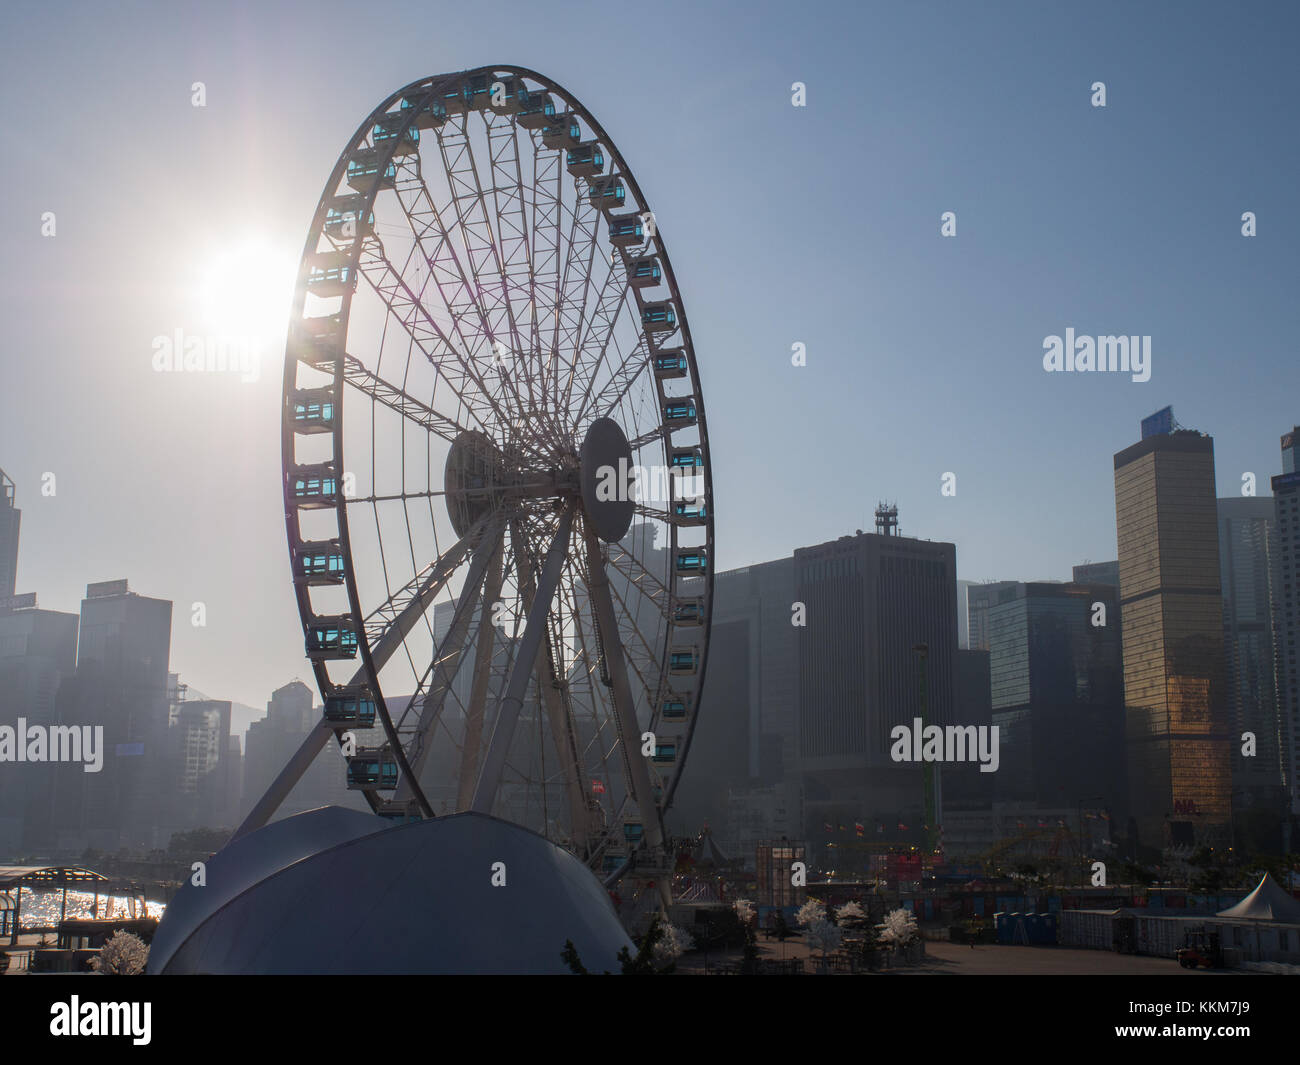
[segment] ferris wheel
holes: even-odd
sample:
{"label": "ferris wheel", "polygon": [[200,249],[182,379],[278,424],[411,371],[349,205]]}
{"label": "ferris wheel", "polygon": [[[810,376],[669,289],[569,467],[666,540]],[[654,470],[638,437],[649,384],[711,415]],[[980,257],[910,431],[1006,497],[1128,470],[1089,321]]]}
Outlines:
{"label": "ferris wheel", "polygon": [[406,821],[471,810],[524,824],[570,849],[611,883],[641,856],[664,851],[664,818],[689,750],[706,666],[712,599],[712,483],[703,398],[685,311],[656,219],[619,151],[590,113],[560,86],[526,68],[487,67],[421,79],[394,93],[361,124],[333,168],[312,221],[298,277],[286,352],[282,446],[286,529],[302,629],[324,706],[323,718],[239,832],[264,823],[331,736],[340,744],[347,781],[383,817]]}

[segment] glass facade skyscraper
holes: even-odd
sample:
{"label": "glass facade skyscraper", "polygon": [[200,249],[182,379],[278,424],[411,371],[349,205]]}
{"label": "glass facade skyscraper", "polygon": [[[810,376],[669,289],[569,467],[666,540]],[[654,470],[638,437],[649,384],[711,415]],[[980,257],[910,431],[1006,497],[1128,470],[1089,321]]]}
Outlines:
{"label": "glass facade skyscraper", "polygon": [[1300,425],[1281,437],[1282,473],[1272,478],[1277,538],[1274,609],[1276,656],[1276,681],[1283,724],[1284,753],[1283,758],[1292,816],[1300,816],[1300,655],[1296,647],[1300,634],[1300,471]]}
{"label": "glass facade skyscraper", "polygon": [[1124,804],[1124,769],[1122,670],[1115,588],[1106,584],[1016,583],[1003,588],[990,603],[988,614],[992,723],[1000,728],[1001,765],[994,782],[996,800],[1071,809],[1083,805],[1117,808]]}
{"label": "glass facade skyscraper", "polygon": [[1151,435],[1114,456],[1130,812],[1144,846],[1227,843],[1231,813],[1230,731],[1227,710],[1213,440],[1204,434],[1182,429]]}

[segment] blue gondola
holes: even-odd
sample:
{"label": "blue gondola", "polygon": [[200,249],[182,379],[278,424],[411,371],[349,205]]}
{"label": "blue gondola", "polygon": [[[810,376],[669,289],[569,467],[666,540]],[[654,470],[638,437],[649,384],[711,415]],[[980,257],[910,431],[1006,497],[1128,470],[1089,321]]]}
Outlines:
{"label": "blue gondola", "polygon": [[416,111],[411,125],[417,129],[439,128],[446,124],[448,116],[446,105],[440,98],[427,96],[421,97],[402,98],[401,107],[403,112]]}
{"label": "blue gondola", "polygon": [[672,451],[670,460],[673,467],[679,469],[703,468],[702,450],[696,447],[677,449]]}
{"label": "blue gondola", "polygon": [[566,165],[570,174],[581,177],[587,177],[599,174],[604,170],[604,157],[599,142],[591,141],[570,148],[566,153]]}
{"label": "blue gondola", "polygon": [[543,129],[542,138],[543,142],[548,148],[559,149],[578,144],[581,139],[581,128],[576,116],[572,113],[567,112],[557,117]]}
{"label": "blue gondola", "polygon": [[626,196],[626,190],[620,178],[616,177],[608,177],[591,181],[588,193],[588,201],[605,212],[623,206]]}
{"label": "blue gondola", "polygon": [[703,602],[699,599],[680,600],[674,607],[674,624],[681,625],[700,625],[703,620]]}
{"label": "blue gondola", "polygon": [[398,765],[387,750],[376,748],[364,748],[348,758],[348,768],[347,781],[349,789],[370,791],[395,789],[398,781]]}
{"label": "blue gondola", "polygon": [[323,715],[323,720],[332,727],[373,727],[376,716],[376,704],[368,688],[362,686],[354,688],[340,688],[326,696]]}
{"label": "blue gondola", "polygon": [[640,821],[632,820],[624,821],[622,828],[625,841],[630,845],[636,845],[640,843],[644,835],[644,827]]}
{"label": "blue gondola", "polygon": [[556,115],[554,102],[548,93],[543,92],[529,93],[522,91],[518,97],[517,123],[526,128],[532,129],[545,127],[553,124]]}
{"label": "blue gondola", "polygon": [[661,705],[661,717],[664,721],[678,722],[683,721],[687,718],[689,710],[685,699],[678,697],[671,697],[663,701]]}
{"label": "blue gondola", "polygon": [[338,539],[324,541],[299,543],[294,550],[294,583],[313,585],[341,584],[345,577],[345,557]]}
{"label": "blue gondola", "polygon": [[626,247],[643,244],[644,234],[640,214],[621,215],[608,217],[608,228],[610,241],[617,247]]}
{"label": "blue gondola", "polygon": [[349,616],[313,618],[307,627],[306,651],[309,657],[315,660],[332,659],[354,659],[358,649],[358,639],[355,625]]}
{"label": "blue gondola", "polygon": [[678,379],[686,376],[688,372],[688,361],[683,349],[678,348],[668,351],[660,352],[654,356],[654,372],[657,379]]}
{"label": "blue gondola", "polygon": [[332,315],[302,319],[295,323],[290,332],[290,350],[295,358],[307,365],[332,374],[342,346],[342,327],[338,313]]}
{"label": "blue gondola", "polygon": [[706,552],[701,548],[694,549],[682,549],[677,553],[676,569],[679,574],[692,575],[707,573],[708,568]]}
{"label": "blue gondola", "polygon": [[673,512],[678,524],[704,524],[707,520],[707,507],[705,503],[679,502],[673,505]]}
{"label": "blue gondola", "polygon": [[329,432],[334,428],[335,406],[335,396],[332,388],[318,388],[295,390],[291,408],[293,424],[295,432],[306,434]]}
{"label": "blue gondola", "polygon": [[657,743],[651,760],[656,766],[665,767],[675,764],[677,756],[677,746],[675,742],[668,742],[664,743]]}
{"label": "blue gondola", "polygon": [[696,408],[693,400],[674,400],[664,406],[664,417],[666,421],[678,424],[689,424],[694,423],[696,416]]}
{"label": "blue gondola", "polygon": [[374,213],[363,210],[366,197],[362,193],[335,197],[330,203],[323,226],[325,233],[336,240],[349,240],[372,234],[374,225]]}
{"label": "blue gondola", "polygon": [[338,494],[338,482],[333,466],[329,464],[296,466],[290,475],[289,482],[291,499],[299,506],[305,509],[318,509],[335,506]]}
{"label": "blue gondola", "polygon": [[396,173],[396,165],[390,161],[385,164],[381,163],[379,150],[374,149],[362,149],[355,153],[348,163],[346,181],[357,192],[367,192],[376,187],[383,188],[394,188]]}
{"label": "blue gondola", "polygon": [[341,295],[349,289],[355,289],[357,278],[350,261],[350,251],[325,251],[316,253],[312,259],[306,283],[309,292],[322,298],[330,298]]}
{"label": "blue gondola", "polygon": [[641,317],[643,328],[648,332],[668,331],[676,328],[675,311],[671,303],[664,302],[648,303],[642,308]]}
{"label": "blue gondola", "polygon": [[698,671],[698,653],[694,648],[683,650],[673,651],[670,655],[670,672],[676,675],[691,675]]}
{"label": "blue gondola", "polygon": [[419,130],[412,125],[403,129],[407,116],[398,112],[383,117],[372,127],[372,141],[376,149],[387,149],[391,143],[394,157],[418,152]]}

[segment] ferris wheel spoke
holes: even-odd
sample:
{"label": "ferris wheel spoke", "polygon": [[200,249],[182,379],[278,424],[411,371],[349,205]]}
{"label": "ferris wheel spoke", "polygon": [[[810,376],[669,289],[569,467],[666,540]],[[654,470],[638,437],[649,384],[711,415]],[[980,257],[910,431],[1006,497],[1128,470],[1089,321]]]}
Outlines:
{"label": "ferris wheel spoke", "polygon": [[469,550],[475,545],[492,518],[490,514],[485,516],[438,559],[392,594],[366,617],[364,627],[377,673],[396,650],[403,645],[405,638],[460,566]]}
{"label": "ferris wheel spoke", "polygon": [[547,637],[548,617],[552,599],[559,581],[568,547],[573,515],[572,507],[566,507],[561,516],[558,529],[548,551],[532,605],[528,612],[523,635],[518,644],[518,653],[512,665],[508,683],[499,701],[493,732],[478,778],[471,803],[471,809],[480,813],[490,813],[499,787],[508,752],[522,707],[527,684],[532,675],[542,639]]}
{"label": "ferris wheel spoke", "polygon": [[470,430],[452,418],[429,407],[369,369],[358,359],[349,355],[344,359],[344,381],[372,399],[408,419],[414,424],[450,443],[454,443],[457,437]]}
{"label": "ferris wheel spoke", "polygon": [[[473,372],[444,327],[438,324],[375,237],[362,242],[362,255],[357,269],[387,308],[389,315],[401,326],[435,371],[484,431],[490,432],[494,419],[486,413],[490,409],[498,421],[505,416],[487,389],[481,377]],[[467,382],[474,385],[484,402],[476,402],[475,394],[467,387]],[[461,371],[459,380],[452,378],[457,364]],[[447,353],[453,357],[454,363],[443,357]]]}
{"label": "ferris wheel spoke", "polygon": [[[469,367],[481,358],[490,358],[496,365],[495,334],[481,300],[476,272],[467,273],[443,219],[443,213],[436,204],[422,173],[416,173],[411,181],[398,183],[396,190],[417,249],[429,268],[429,276],[451,320],[459,345],[451,346],[465,373],[491,401],[499,419],[503,416],[498,402],[512,399],[512,392],[499,381],[494,394],[482,372],[474,374]],[[432,247],[426,245],[429,234],[435,235]],[[465,253],[472,255],[467,245]]]}

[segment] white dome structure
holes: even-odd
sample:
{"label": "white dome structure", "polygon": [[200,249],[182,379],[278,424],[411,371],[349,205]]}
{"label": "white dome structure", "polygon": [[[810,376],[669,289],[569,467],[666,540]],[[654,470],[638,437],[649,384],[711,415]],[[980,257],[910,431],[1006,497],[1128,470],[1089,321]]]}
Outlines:
{"label": "white dome structure", "polygon": [[603,887],[580,860],[536,833],[484,814],[466,813],[393,826],[375,817],[336,807],[326,807],[278,821],[233,842],[206,864],[206,886],[185,885],[168,906],[152,944],[149,973],[272,974],[539,974],[569,972],[560,955],[571,939],[584,965],[592,972],[619,972],[618,951],[632,946]]}

